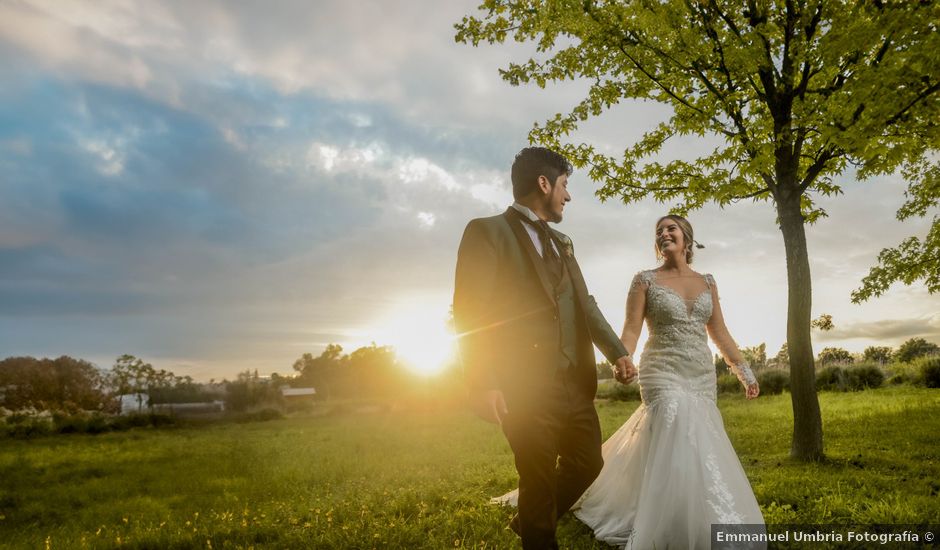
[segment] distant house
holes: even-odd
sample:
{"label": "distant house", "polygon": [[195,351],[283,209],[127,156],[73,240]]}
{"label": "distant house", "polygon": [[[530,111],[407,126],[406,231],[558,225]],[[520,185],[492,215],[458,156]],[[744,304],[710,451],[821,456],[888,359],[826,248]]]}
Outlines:
{"label": "distant house", "polygon": [[224,402],[220,400],[208,402],[180,403],[165,403],[150,405],[150,399],[148,393],[120,394],[120,414],[125,415],[138,413],[159,413],[179,415],[184,416],[224,412]]}
{"label": "distant house", "polygon": [[153,405],[153,412],[158,413],[171,414],[179,416],[187,416],[214,413],[221,413],[225,411],[224,401],[220,400],[206,402],[178,403],[163,403]]}
{"label": "distant house", "polygon": [[133,394],[123,394],[118,396],[120,407],[120,415],[126,415],[141,412],[147,412],[149,401],[149,396],[145,393],[135,393]]}
{"label": "distant house", "polygon": [[310,403],[314,402],[316,398],[316,391],[314,387],[294,388],[287,386],[281,386],[281,392],[286,405]]}

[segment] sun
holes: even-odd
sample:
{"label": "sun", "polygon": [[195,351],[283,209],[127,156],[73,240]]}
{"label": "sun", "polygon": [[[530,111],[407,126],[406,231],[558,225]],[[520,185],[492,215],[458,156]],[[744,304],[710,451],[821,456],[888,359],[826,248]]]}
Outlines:
{"label": "sun", "polygon": [[377,343],[391,346],[395,349],[397,357],[409,370],[427,376],[435,374],[443,370],[455,357],[455,337],[447,328],[446,318],[447,306],[438,304],[419,301],[412,301],[393,308],[382,321],[378,323],[373,338]]}

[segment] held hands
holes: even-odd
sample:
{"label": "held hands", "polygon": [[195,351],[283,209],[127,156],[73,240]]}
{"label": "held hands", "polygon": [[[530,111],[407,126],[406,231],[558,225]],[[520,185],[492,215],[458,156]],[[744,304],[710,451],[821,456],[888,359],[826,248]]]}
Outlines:
{"label": "held hands", "polygon": [[630,356],[626,355],[616,360],[612,367],[612,369],[615,379],[619,382],[625,385],[629,384],[634,381],[637,375],[637,370]]}
{"label": "held hands", "polygon": [[748,400],[758,397],[760,392],[758,383],[756,381],[751,384],[746,386],[745,393]]}

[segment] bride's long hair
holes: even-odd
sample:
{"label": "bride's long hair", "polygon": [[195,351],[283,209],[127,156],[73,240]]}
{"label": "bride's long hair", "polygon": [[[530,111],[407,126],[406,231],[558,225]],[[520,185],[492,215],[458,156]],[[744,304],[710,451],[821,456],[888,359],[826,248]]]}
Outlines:
{"label": "bride's long hair", "polygon": [[[654,234],[656,229],[663,220],[669,219],[676,222],[683,234],[685,251],[685,256],[687,264],[691,265],[694,257],[694,231],[689,221],[682,216],[670,214],[663,216],[657,220],[654,226]],[[662,261],[664,258],[654,236],[654,248],[657,260]]]}

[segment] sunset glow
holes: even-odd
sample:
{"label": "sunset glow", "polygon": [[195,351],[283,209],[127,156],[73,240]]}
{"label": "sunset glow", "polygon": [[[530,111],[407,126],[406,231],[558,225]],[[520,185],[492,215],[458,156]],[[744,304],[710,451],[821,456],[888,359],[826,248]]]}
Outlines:
{"label": "sunset glow", "polygon": [[392,310],[370,333],[374,335],[377,344],[394,346],[398,359],[409,369],[421,375],[432,375],[442,371],[455,357],[455,339],[453,333],[447,329],[446,306],[419,302],[402,305]]}

